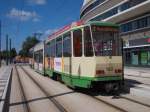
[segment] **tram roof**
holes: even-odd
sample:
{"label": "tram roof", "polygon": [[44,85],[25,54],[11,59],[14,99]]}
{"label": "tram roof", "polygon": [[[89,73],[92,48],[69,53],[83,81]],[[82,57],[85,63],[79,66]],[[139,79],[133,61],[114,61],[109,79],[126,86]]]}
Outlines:
{"label": "tram roof", "polygon": [[84,23],[81,21],[76,21],[78,22],[73,22],[72,24],[65,26],[57,31],[58,32],[55,32],[48,36],[47,42],[49,42],[49,40],[51,40],[69,31],[84,27],[85,26],[92,25],[107,26],[115,27],[119,27],[119,25],[108,22],[94,21],[90,21],[86,23]]}
{"label": "tram roof", "polygon": [[34,47],[34,49],[33,47],[34,52],[44,49],[44,42],[39,42],[41,43],[37,43]]}

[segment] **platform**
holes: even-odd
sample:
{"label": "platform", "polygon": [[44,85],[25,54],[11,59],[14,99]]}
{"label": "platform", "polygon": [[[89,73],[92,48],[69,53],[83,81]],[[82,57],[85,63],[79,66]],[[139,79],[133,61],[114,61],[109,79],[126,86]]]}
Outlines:
{"label": "platform", "polygon": [[3,112],[7,102],[8,102],[9,97],[10,85],[12,68],[11,66],[2,66],[0,69],[0,112]]}
{"label": "platform", "polygon": [[124,74],[130,76],[134,76],[141,77],[150,78],[150,68],[138,67],[125,67],[124,70]]}

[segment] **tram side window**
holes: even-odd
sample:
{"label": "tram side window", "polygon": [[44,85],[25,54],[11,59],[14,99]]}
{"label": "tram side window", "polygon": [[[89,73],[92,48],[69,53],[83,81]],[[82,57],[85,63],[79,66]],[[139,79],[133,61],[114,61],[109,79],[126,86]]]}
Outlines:
{"label": "tram side window", "polygon": [[74,56],[77,57],[78,57],[82,56],[82,32],[79,28],[79,30],[75,30],[73,33],[73,44]]}
{"label": "tram side window", "polygon": [[39,62],[42,63],[43,63],[43,50],[40,50],[39,53]]}
{"label": "tram side window", "polygon": [[38,62],[38,52],[35,52],[34,57],[35,62]]}
{"label": "tram side window", "polygon": [[88,26],[84,28],[84,46],[85,56],[93,56],[93,52],[92,43],[90,30],[89,26]]}
{"label": "tram side window", "polygon": [[52,40],[50,43],[50,57],[55,57],[56,48],[55,41],[56,40]]}
{"label": "tram side window", "polygon": [[45,49],[45,55],[46,57],[50,57],[50,44],[48,44],[50,43],[46,44]]}
{"label": "tram side window", "polygon": [[62,38],[60,36],[57,40],[56,38],[56,56],[58,57],[62,57]]}
{"label": "tram side window", "polygon": [[70,33],[65,35],[64,34],[63,41],[63,56],[66,57],[71,57],[71,34]]}

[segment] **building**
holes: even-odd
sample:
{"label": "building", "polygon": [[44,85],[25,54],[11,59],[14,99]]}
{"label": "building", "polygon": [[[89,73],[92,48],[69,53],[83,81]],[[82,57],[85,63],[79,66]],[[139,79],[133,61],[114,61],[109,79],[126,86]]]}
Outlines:
{"label": "building", "polygon": [[150,67],[150,0],[84,0],[80,15],[80,19],[85,22],[91,21],[91,20],[111,22],[116,23],[120,25],[120,34],[124,41],[124,53],[125,65],[130,66],[143,66]]}

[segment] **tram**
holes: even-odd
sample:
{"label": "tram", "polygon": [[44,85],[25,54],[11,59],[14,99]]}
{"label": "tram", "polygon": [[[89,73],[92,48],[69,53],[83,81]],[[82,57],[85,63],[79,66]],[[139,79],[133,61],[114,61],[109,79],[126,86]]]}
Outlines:
{"label": "tram", "polygon": [[38,43],[38,44],[34,46],[33,50],[34,52],[33,56],[33,60],[30,60],[35,63],[31,63],[31,66],[34,66],[34,70],[37,72],[41,73],[42,75],[44,72],[44,67],[43,69],[44,65],[43,66],[44,62],[43,64],[44,58],[43,59],[44,56],[44,44],[45,43],[42,42]]}
{"label": "tram", "polygon": [[47,75],[56,80],[58,80],[73,88],[79,87],[84,88],[103,87],[107,90],[117,90],[123,80],[123,70],[122,47],[122,41],[119,35],[119,26],[115,24],[95,21],[92,21],[84,24],[81,22],[76,22],[64,27],[58,31],[49,36],[45,43],[43,50],[35,51],[35,60],[37,60],[36,57],[40,55],[41,62],[42,66],[40,67],[44,69],[38,69],[36,63],[34,64],[34,68],[44,72]]}

